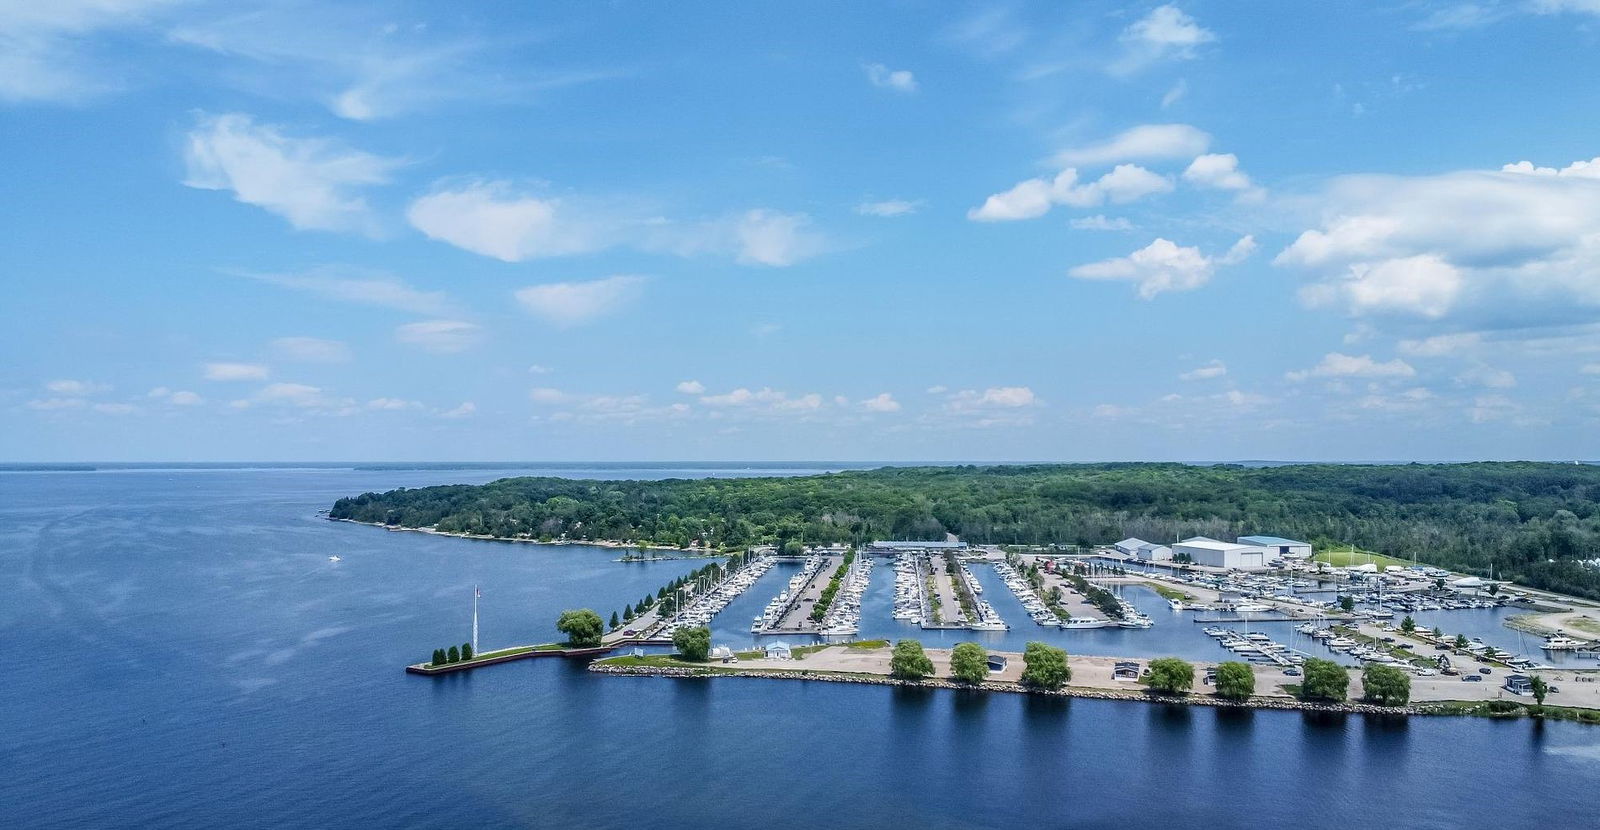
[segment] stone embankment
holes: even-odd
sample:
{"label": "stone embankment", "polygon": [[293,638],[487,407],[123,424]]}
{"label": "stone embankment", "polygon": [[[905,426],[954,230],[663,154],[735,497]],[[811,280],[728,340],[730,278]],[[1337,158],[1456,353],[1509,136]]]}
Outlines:
{"label": "stone embankment", "polygon": [[891,686],[1029,694],[1047,696],[1237,708],[1291,710],[1354,714],[1409,715],[1432,714],[1430,710],[1414,706],[1388,707],[1354,702],[1340,703],[1316,703],[1287,698],[1253,697],[1244,701],[1227,700],[1206,695],[1167,696],[1150,693],[1068,686],[1058,690],[1039,689],[1009,682],[985,682],[974,686],[941,679],[908,680],[874,675],[844,674],[803,670],[756,671],[660,666],[621,666],[592,663],[587,669],[592,672],[618,675],[696,678],[730,677],[801,680],[884,686]]}

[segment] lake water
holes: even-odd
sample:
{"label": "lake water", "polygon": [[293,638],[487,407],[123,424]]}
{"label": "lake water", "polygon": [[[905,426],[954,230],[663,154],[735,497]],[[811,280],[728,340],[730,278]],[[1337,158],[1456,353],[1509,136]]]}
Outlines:
{"label": "lake water", "polygon": [[[512,471],[292,469],[0,473],[0,640],[9,656],[0,712],[0,827],[406,827],[505,826],[611,828],[788,827],[1345,827],[1376,823],[1417,828],[1593,825],[1588,793],[1600,778],[1600,729],[1573,724],[1312,715],[755,680],[681,681],[589,675],[578,662],[536,659],[438,679],[403,675],[401,666],[469,637],[471,586],[481,585],[484,647],[554,639],[553,620],[564,607],[620,608],[701,562],[614,563],[615,551],[459,540],[328,522],[315,515],[339,496],[394,487],[493,480]],[[1211,645],[1149,592],[1129,594],[1158,621],[1150,631],[1051,632],[1030,624],[990,569],[974,568],[1014,631],[980,635],[993,647],[1016,648],[1047,631],[1076,653],[1165,654]],[[888,618],[893,569],[880,566],[866,600],[862,635],[950,640]],[[718,641],[749,642],[748,624],[790,572],[779,567],[717,620]],[[805,471],[562,467],[547,474],[589,477],[648,477]]]}

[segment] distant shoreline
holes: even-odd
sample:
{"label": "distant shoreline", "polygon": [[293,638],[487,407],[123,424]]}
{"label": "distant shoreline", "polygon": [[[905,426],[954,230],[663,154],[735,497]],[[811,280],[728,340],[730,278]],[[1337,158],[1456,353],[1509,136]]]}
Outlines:
{"label": "distant shoreline", "polygon": [[[412,527],[393,525],[327,516],[328,521],[342,522],[379,528],[390,531],[418,532],[430,535],[474,540],[557,546],[589,546],[623,550],[658,551],[671,551],[692,554],[688,557],[657,557],[661,559],[715,558],[731,555],[725,552],[665,545],[645,545],[625,543],[613,540],[546,540],[439,531],[429,527]],[[639,561],[652,561],[649,556]]]}

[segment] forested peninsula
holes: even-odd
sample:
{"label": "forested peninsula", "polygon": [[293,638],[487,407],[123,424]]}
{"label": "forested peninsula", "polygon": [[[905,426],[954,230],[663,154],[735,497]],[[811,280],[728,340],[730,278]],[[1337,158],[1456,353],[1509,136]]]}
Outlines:
{"label": "forested peninsula", "polygon": [[1230,541],[1239,535],[1268,534],[1304,539],[1318,546],[1349,545],[1470,573],[1494,575],[1537,587],[1600,598],[1600,570],[1582,562],[1600,556],[1600,465],[1496,461],[1492,463],[1379,465],[1199,466],[1158,463],[920,467],[896,467],[796,477],[599,481],[541,477],[508,478],[482,485],[452,485],[369,493],[336,501],[330,517],[392,526],[520,539],[610,541],[733,549],[755,544],[858,542],[887,538],[938,539],[951,532],[974,544],[1105,544],[1131,535],[1164,542],[1196,534]]}

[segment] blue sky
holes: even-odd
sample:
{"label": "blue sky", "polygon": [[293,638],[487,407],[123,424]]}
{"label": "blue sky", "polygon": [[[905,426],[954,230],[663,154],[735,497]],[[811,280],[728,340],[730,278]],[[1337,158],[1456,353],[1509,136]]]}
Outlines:
{"label": "blue sky", "polygon": [[1080,3],[548,4],[298,3],[66,0],[49,4],[0,2],[0,277],[0,460],[645,459],[1092,460],[1600,458],[1600,134],[1584,113],[1600,111],[1600,2]]}

